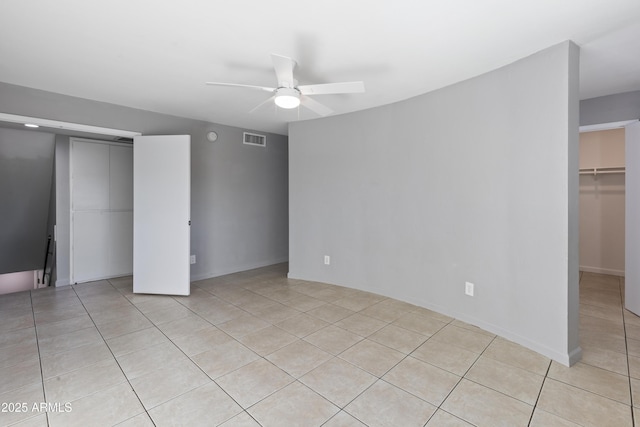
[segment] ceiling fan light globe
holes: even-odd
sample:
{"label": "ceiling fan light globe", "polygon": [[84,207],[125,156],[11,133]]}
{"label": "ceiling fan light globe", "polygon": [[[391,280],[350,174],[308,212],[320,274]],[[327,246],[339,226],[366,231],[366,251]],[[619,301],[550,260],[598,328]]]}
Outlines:
{"label": "ceiling fan light globe", "polygon": [[300,100],[298,97],[289,95],[280,95],[275,98],[275,104],[279,107],[285,109],[292,109],[298,107],[300,104]]}
{"label": "ceiling fan light globe", "polygon": [[275,98],[275,104],[279,107],[285,109],[292,109],[298,107],[300,104],[300,93],[296,89],[290,88],[278,88]]}

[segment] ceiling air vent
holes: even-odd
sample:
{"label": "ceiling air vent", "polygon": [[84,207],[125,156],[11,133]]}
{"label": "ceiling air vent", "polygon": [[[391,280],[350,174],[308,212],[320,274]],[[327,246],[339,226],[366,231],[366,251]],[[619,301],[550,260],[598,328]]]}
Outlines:
{"label": "ceiling air vent", "polygon": [[266,136],[247,132],[243,132],[243,143],[245,144],[258,146],[265,147],[266,145]]}
{"label": "ceiling air vent", "polygon": [[116,137],[115,136],[114,141],[124,143],[129,143],[133,144],[133,138],[121,137]]}

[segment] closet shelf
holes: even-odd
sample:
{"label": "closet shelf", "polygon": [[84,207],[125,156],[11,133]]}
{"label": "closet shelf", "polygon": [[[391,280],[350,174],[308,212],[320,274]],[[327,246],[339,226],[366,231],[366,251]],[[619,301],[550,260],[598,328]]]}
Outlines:
{"label": "closet shelf", "polygon": [[602,168],[580,168],[579,171],[580,175],[591,175],[595,176],[603,174],[625,174],[625,167],[604,167]]}

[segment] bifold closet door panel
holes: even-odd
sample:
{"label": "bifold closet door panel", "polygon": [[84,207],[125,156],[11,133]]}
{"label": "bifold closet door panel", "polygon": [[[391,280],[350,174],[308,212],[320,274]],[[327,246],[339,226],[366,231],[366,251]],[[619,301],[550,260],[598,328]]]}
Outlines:
{"label": "bifold closet door panel", "polygon": [[109,145],[96,143],[87,143],[79,141],[73,141],[72,150],[72,164],[71,177],[72,187],[71,191],[72,195],[72,204],[71,208],[73,211],[96,210],[105,210],[109,209],[110,203],[110,185],[109,181],[110,169],[110,158]]}
{"label": "bifold closet door panel", "polygon": [[109,264],[109,268],[108,272],[110,277],[116,276],[131,275],[133,272],[133,212],[110,212],[110,227]]}
{"label": "bifold closet door panel", "polygon": [[[133,150],[132,146],[118,146],[110,145],[109,180],[110,194],[109,209],[113,211],[133,211]],[[129,239],[133,239],[132,234]]]}
{"label": "bifold closet door panel", "polygon": [[83,211],[79,212],[74,212],[72,217],[73,225],[73,281],[78,283],[105,278],[109,275],[109,265],[110,217],[109,212],[95,211]]}

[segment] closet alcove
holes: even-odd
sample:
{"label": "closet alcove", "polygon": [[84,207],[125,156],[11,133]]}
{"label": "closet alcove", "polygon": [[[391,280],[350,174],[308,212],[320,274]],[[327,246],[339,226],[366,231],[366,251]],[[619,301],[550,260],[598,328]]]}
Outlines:
{"label": "closet alcove", "polygon": [[625,128],[614,129],[585,132],[580,133],[579,162],[580,168],[579,191],[580,213],[580,271],[620,276],[624,276],[625,270]]}

